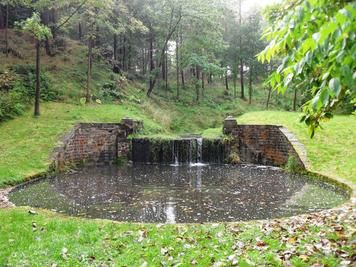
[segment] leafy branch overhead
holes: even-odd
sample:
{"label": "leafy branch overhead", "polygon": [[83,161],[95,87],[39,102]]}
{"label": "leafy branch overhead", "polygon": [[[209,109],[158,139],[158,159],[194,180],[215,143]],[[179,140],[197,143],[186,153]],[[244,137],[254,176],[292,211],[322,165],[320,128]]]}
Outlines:
{"label": "leafy branch overhead", "polygon": [[280,15],[278,21],[269,27],[262,36],[270,43],[257,57],[262,62],[269,62],[273,59],[281,59],[281,64],[275,72],[269,78],[270,85],[276,90],[283,93],[292,87],[302,89],[306,95],[310,95],[310,100],[305,103],[303,109],[305,115],[301,118],[309,127],[311,136],[313,137],[322,120],[331,118],[340,104],[345,103],[355,102],[356,92],[354,81],[356,77],[355,67],[356,63],[356,47],[355,43],[356,23],[356,4],[348,1],[309,0],[296,2],[290,12]]}
{"label": "leafy branch overhead", "polygon": [[42,24],[41,25],[41,20],[39,14],[37,13],[33,13],[32,17],[28,18],[25,20],[16,24],[24,31],[30,34],[39,41],[45,40],[47,38],[51,38],[52,36],[51,30],[46,26]]}

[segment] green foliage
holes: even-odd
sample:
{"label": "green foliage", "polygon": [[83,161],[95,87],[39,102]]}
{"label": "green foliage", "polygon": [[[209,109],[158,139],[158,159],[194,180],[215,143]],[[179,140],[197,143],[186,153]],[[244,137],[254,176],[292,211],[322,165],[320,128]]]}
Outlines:
{"label": "green foliage", "polygon": [[274,58],[283,58],[282,63],[276,71],[270,77],[269,82],[273,88],[279,92],[284,92],[293,85],[299,89],[310,92],[310,98],[305,104],[303,109],[305,114],[302,119],[309,127],[312,138],[316,129],[320,127],[320,122],[324,119],[331,119],[338,105],[356,97],[356,89],[354,83],[356,62],[355,58],[356,52],[355,38],[356,26],[356,4],[346,1],[329,1],[325,0],[315,1],[308,1],[297,1],[292,9],[266,30],[264,37],[269,41],[269,45],[258,55],[261,62],[270,61]]}
{"label": "green foliage", "polygon": [[27,106],[26,101],[23,95],[19,92],[14,91],[10,91],[9,93],[4,92],[0,92],[0,122],[2,122],[6,120],[12,119],[19,115],[23,114]]}
{"label": "green foliage", "polygon": [[[17,87],[17,91],[21,93],[30,100],[34,98],[35,94],[35,82],[36,84],[35,67],[32,65],[20,65],[18,64],[11,67],[12,71],[16,73],[20,77],[21,81],[20,80],[21,86]],[[41,92],[41,99],[44,101],[54,101],[60,99],[59,93],[52,88],[51,84],[51,80],[46,72],[41,72],[40,76]]]}
{"label": "green foliage", "polygon": [[15,74],[7,71],[3,71],[5,72],[0,72],[0,92],[3,91],[7,91],[7,92],[13,88],[15,84],[16,78]]}
{"label": "green foliage", "polygon": [[51,30],[46,26],[42,24],[41,23],[41,19],[39,14],[37,13],[33,13],[32,17],[28,18],[25,20],[16,24],[16,25],[25,32],[31,33],[30,34],[39,41],[45,40],[46,38],[50,38],[52,35]]}

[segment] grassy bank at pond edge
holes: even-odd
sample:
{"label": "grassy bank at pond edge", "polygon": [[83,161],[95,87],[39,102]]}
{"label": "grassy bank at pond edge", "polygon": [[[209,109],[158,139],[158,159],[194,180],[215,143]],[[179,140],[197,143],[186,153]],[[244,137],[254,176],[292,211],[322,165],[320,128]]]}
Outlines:
{"label": "grassy bank at pond edge", "polygon": [[[172,266],[179,264],[183,266],[232,266],[259,266],[263,265],[282,266],[288,263],[294,266],[310,266],[314,264],[321,264],[325,266],[346,266],[350,264],[353,251],[354,215],[351,206],[345,206],[340,209],[286,219],[232,224],[176,225],[160,225],[117,223],[108,221],[71,218],[43,210],[36,210],[37,214],[30,215],[27,208],[13,208],[0,210],[0,266],[157,266],[162,264]],[[43,109],[43,116],[35,120],[30,113],[0,125],[0,185],[20,182],[26,177],[46,170],[49,163],[48,157],[62,135],[77,122],[117,122],[126,116],[144,120],[148,134],[159,134],[163,136],[171,136],[173,132],[164,132],[160,124],[133,107],[113,105],[95,105],[87,107],[65,104],[44,104]],[[299,139],[306,147],[312,170],[333,177],[341,177],[355,184],[356,138],[353,133],[356,127],[355,116],[338,116],[326,125],[325,129],[319,132],[313,140],[309,139],[305,126],[298,123],[299,114],[273,111],[247,113],[238,119],[239,123],[277,124],[283,125],[296,134]],[[221,128],[202,130],[204,136],[210,137],[220,136]]]}
{"label": "grassy bank at pond edge", "polygon": [[0,211],[0,266],[8,266],[185,266],[266,266],[284,266],[288,263],[294,266],[310,266],[317,263],[321,266],[347,266],[351,263],[353,234],[352,220],[352,208],[340,210],[326,211],[320,214],[298,216],[291,219],[284,219],[243,223],[188,225],[161,225],[118,223],[99,220],[89,220],[63,217],[47,211],[39,210],[37,215],[30,215],[26,209],[20,208]]}

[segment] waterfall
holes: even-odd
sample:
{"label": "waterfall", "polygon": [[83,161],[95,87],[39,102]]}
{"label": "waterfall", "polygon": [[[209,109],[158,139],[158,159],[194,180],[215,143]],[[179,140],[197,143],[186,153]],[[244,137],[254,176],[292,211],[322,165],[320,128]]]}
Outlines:
{"label": "waterfall", "polygon": [[172,142],[172,162],[171,166],[179,166],[179,149],[180,148],[176,147],[176,142],[174,139]]}
{"label": "waterfall", "polygon": [[199,137],[200,138],[196,138],[195,141],[197,145],[196,150],[196,163],[190,162],[190,166],[193,167],[205,166],[207,165],[203,163],[203,138]]}
{"label": "waterfall", "polygon": [[202,146],[203,144],[203,138],[198,138],[196,139],[197,143],[197,163],[202,163],[203,159],[202,160],[203,152]]}

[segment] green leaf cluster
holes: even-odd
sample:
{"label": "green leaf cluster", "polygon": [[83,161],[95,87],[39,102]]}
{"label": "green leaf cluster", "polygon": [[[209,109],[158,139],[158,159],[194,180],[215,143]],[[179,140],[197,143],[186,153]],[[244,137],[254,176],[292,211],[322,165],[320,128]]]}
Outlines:
{"label": "green leaf cluster", "polygon": [[274,59],[280,59],[281,63],[277,70],[270,76],[269,82],[273,88],[279,92],[284,92],[289,88],[293,86],[307,93],[310,97],[303,107],[305,115],[301,118],[309,127],[311,136],[313,136],[321,121],[332,117],[337,107],[345,101],[356,97],[356,90],[354,80],[356,76],[355,66],[356,62],[356,46],[355,42],[356,24],[356,3],[348,1],[309,0],[305,1],[292,1],[293,8],[267,29],[263,36],[270,43],[257,57],[262,62],[268,62]]}
{"label": "green leaf cluster", "polygon": [[39,14],[35,12],[36,13],[33,13],[32,17],[28,18],[25,20],[15,24],[22,30],[30,34],[36,39],[39,41],[45,40],[46,38],[50,38],[52,35],[50,28],[46,26],[41,23],[41,19]]}

